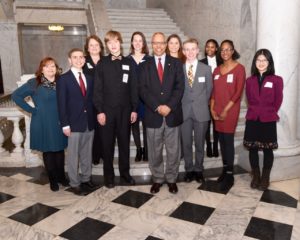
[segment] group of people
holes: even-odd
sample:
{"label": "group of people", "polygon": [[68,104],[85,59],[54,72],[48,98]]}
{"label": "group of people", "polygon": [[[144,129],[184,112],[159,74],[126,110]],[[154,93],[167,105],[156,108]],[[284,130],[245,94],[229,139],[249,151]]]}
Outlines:
{"label": "group of people", "polygon": [[[122,54],[122,35],[118,32],[112,30],[106,33],[104,41],[109,54],[104,56],[104,47],[101,40],[95,35],[89,36],[86,40],[84,51],[78,48],[70,50],[68,57],[71,69],[60,76],[56,61],[48,56],[41,61],[35,77],[19,88],[12,95],[13,100],[22,108],[31,114],[31,124],[30,147],[43,153],[43,161],[49,177],[51,191],[59,191],[59,184],[70,187],[75,194],[84,195],[97,187],[91,180],[92,163],[97,164],[103,158],[104,183],[107,188],[113,188],[115,184],[115,175],[113,167],[115,140],[118,144],[120,181],[125,184],[134,185],[136,180],[130,175],[130,135],[131,129],[137,149],[135,161],[148,161],[153,183],[149,192],[156,194],[166,182],[170,193],[178,193],[177,181],[180,161],[183,157],[185,165],[185,181],[205,182],[203,163],[205,153],[204,146],[206,141],[206,153],[208,157],[219,157],[218,143],[219,141],[224,170],[217,180],[221,190],[229,189],[234,183],[233,169],[234,161],[234,135],[239,117],[240,105],[245,83],[248,103],[244,141],[244,146],[248,149],[252,173],[251,187],[266,191],[269,185],[269,179],[274,157],[273,150],[277,148],[276,122],[279,118],[278,113],[283,97],[283,79],[275,74],[274,63],[270,51],[266,49],[258,50],[253,59],[250,77],[246,80],[245,67],[236,60],[240,57],[231,40],[224,40],[219,47],[217,40],[209,39],[205,46],[205,58],[199,61],[199,42],[194,38],[190,38],[182,43],[179,35],[173,34],[167,38],[162,32],[155,32],[150,40],[154,54],[150,55],[145,36],[142,32],[133,32],[131,39],[130,55],[125,58]],[[260,172],[258,151],[263,149],[264,159],[262,174]],[[65,176],[64,165],[64,151],[67,147],[66,162],[69,182]],[[210,126],[212,121],[213,128],[213,143],[210,139],[211,133]],[[29,95],[35,106],[30,105],[26,100]],[[142,128],[143,142],[140,138],[140,121]],[[164,145],[166,150],[165,165],[163,158]]]}

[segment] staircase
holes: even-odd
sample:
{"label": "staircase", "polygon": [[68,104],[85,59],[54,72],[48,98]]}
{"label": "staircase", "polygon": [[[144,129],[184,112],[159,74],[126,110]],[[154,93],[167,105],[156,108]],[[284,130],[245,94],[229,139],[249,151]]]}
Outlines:
{"label": "staircase", "polygon": [[123,39],[123,55],[127,56],[129,53],[131,36],[133,32],[137,31],[141,31],[145,34],[148,46],[151,54],[151,38],[153,33],[159,31],[164,33],[167,37],[174,33],[178,34],[184,41],[186,38],[184,34],[176,24],[170,17],[163,9],[156,9],[146,8],[144,9],[107,9],[107,13],[112,29],[121,32]]}
{"label": "staircase", "polygon": [[[165,11],[164,9],[152,9],[147,8],[145,9],[106,9],[107,18],[111,29],[118,31],[122,34],[123,40],[123,55],[125,56],[129,55],[130,43],[132,33],[139,30],[145,34],[150,53],[152,52],[151,45],[151,38],[154,32],[163,32],[167,37],[172,34],[175,33],[179,35],[182,41],[186,40],[187,38],[181,30]],[[134,160],[136,152],[136,148],[132,137],[131,135],[130,150],[130,157],[131,167],[130,171],[133,176],[136,175],[142,176],[151,175],[148,164],[148,162],[135,162]],[[240,117],[235,137],[235,147],[239,146],[242,142],[243,138],[245,109],[241,109]],[[222,162],[221,157],[215,158],[209,158],[205,157],[204,162],[204,167],[205,169],[222,167]],[[103,166],[101,162],[99,165],[93,166],[93,174],[98,175],[103,175]],[[119,174],[118,169],[118,149],[116,144],[115,151],[115,159],[114,163],[115,173],[118,177]],[[181,160],[179,171],[184,173],[184,161]],[[236,164],[238,155],[236,153],[235,160]],[[166,156],[165,149],[162,155]],[[95,3],[92,7],[96,8]],[[141,139],[142,141],[142,130],[141,132]]]}

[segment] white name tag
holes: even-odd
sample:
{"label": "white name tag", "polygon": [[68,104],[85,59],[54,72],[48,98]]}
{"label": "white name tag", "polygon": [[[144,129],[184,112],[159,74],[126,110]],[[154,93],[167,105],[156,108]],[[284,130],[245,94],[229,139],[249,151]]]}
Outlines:
{"label": "white name tag", "polygon": [[198,77],[198,82],[200,83],[204,83],[205,81],[205,77]]}
{"label": "white name tag", "polygon": [[220,76],[221,75],[215,75],[214,80],[218,80]]}
{"label": "white name tag", "polygon": [[93,69],[93,66],[88,62],[87,61],[87,66],[89,69]]}
{"label": "white name tag", "polygon": [[266,82],[265,86],[264,87],[268,88],[272,88],[273,87],[273,83],[271,82]]}
{"label": "white name tag", "polygon": [[123,74],[123,81],[122,79],[123,83],[127,83],[128,81],[128,74]]}
{"label": "white name tag", "polygon": [[227,81],[228,83],[232,83],[233,81],[233,74],[228,74],[227,77]]}
{"label": "white name tag", "polygon": [[129,70],[129,65],[122,65],[122,69],[125,70]]}

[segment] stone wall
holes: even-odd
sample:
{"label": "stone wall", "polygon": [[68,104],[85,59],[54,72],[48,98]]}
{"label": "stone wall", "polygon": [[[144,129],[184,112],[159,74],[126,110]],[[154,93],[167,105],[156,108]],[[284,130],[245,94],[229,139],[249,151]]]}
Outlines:
{"label": "stone wall", "polygon": [[0,33],[1,31],[0,38],[0,55],[2,66],[2,70],[4,89],[4,93],[8,93],[17,88],[16,81],[20,79],[21,72],[20,59],[19,49],[18,36],[17,24],[10,22],[0,22]]}
{"label": "stone wall", "polygon": [[240,62],[244,63],[249,73],[253,55],[255,54],[256,42],[256,22],[257,0],[233,0],[229,1],[223,0],[183,0],[179,1],[175,0],[147,0],[147,7],[157,7],[164,8],[171,16],[180,27],[184,31],[186,35],[197,38],[200,42],[201,49],[203,55],[204,45],[207,39],[214,38],[219,42],[225,39],[230,39],[234,41],[236,49],[240,52],[241,56]]}

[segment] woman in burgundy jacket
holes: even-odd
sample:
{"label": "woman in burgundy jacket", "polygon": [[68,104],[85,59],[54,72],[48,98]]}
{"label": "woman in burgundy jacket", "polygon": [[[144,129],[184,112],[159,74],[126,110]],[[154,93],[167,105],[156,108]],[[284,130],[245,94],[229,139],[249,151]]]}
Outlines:
{"label": "woman in burgundy jacket", "polygon": [[[251,188],[256,188],[263,191],[267,189],[269,185],[269,178],[274,159],[273,150],[278,148],[277,139],[276,121],[279,121],[278,111],[281,105],[283,98],[283,79],[279,76],[275,75],[274,62],[270,51],[266,49],[259,49],[256,53],[253,59],[251,70],[251,76],[246,81],[246,94],[248,102],[248,110],[246,116],[246,126],[244,138],[244,145],[249,151],[249,158],[252,171],[252,175]],[[258,151],[262,149],[264,157],[262,175],[260,175],[259,160]]]}

